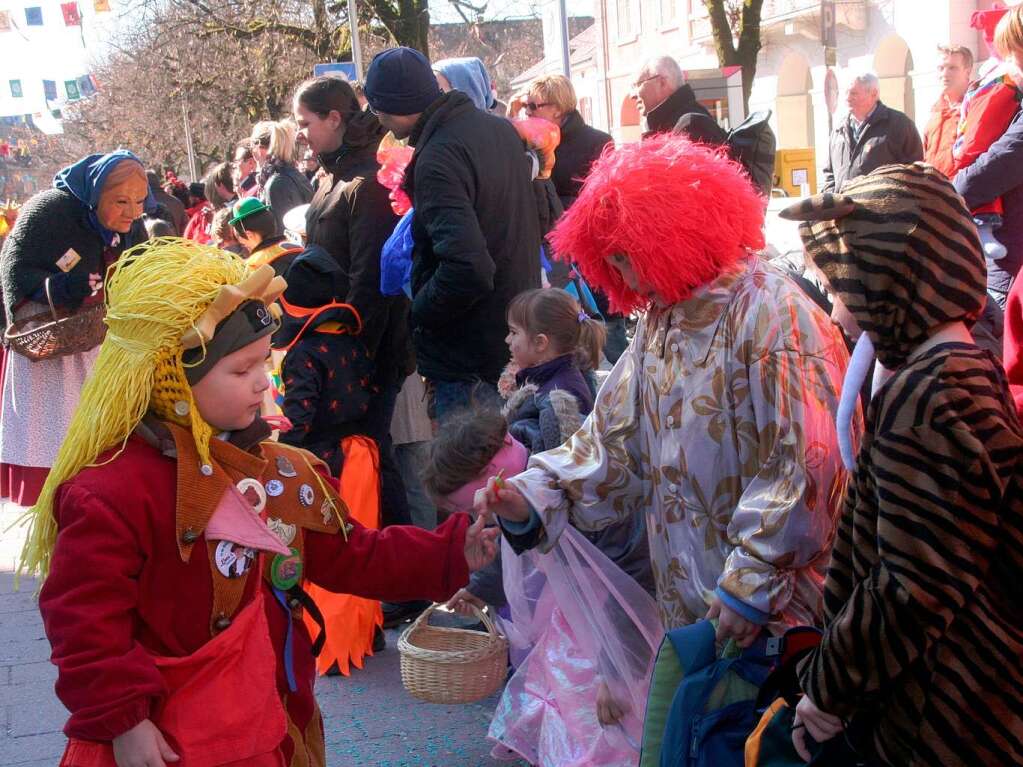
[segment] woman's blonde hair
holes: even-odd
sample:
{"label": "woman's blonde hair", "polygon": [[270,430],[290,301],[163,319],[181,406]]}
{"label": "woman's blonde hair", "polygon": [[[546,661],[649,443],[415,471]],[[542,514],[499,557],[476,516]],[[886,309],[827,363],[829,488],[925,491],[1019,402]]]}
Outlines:
{"label": "woman's blonde hair", "polygon": [[263,121],[256,124],[253,128],[251,135],[252,142],[266,149],[272,158],[289,163],[297,162],[296,141],[296,126],[290,121],[284,120],[282,121]]}
{"label": "woman's blonde hair", "polygon": [[1023,59],[1023,5],[1016,5],[1007,12],[998,23],[994,35],[994,46],[1000,58],[1004,59],[1014,53]]}
{"label": "woman's blonde hair", "polygon": [[570,80],[564,76],[555,74],[542,76],[532,81],[529,88],[529,94],[538,98],[544,102],[554,105],[563,113],[571,112],[577,108],[577,97],[573,86]]}

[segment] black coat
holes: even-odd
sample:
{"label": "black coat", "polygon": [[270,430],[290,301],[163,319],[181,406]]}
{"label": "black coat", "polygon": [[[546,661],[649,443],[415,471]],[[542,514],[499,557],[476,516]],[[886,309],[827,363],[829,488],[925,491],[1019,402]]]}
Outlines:
{"label": "black coat", "polygon": [[[31,197],[21,209],[13,229],[5,240],[0,258],[0,283],[5,311],[4,325],[13,322],[13,310],[24,300],[38,294],[47,278],[51,278],[51,294],[56,304],[76,308],[90,293],[89,274],[105,274],[104,252],[106,248],[100,235],[89,225],[87,208],[68,191],[47,189]],[[121,236],[119,246],[110,249],[109,256],[115,256],[131,245],[144,241],[147,237],[142,220],[137,220],[127,235]],[[56,264],[72,247],[80,257],[79,262],[66,273]]]}
{"label": "black coat", "polygon": [[340,315],[337,309],[318,317],[288,352],[284,359],[281,372],[285,390],[282,412],[292,422],[292,429],[279,435],[281,442],[309,450],[329,465],[333,476],[338,477],[343,461],[340,441],[346,436],[365,433],[363,421],[369,410],[371,399],[379,394],[379,387],[370,381],[374,366],[359,336],[330,332],[317,332],[325,323],[337,321]]}
{"label": "black coat", "polygon": [[306,215],[307,244],[322,246],[340,266],[338,299],[355,307],[361,316],[363,329],[360,337],[376,364],[375,379],[383,387],[399,384],[413,369],[413,358],[407,322],[408,302],[404,296],[383,296],[380,292],[380,251],[398,219],[391,208],[387,190],[375,178],[380,166],[376,159],[376,151],[384,132],[373,115],[365,111],[351,120],[345,134],[344,142],[338,151],[320,158],[327,175],[319,184]]}
{"label": "black coat", "polygon": [[284,215],[294,208],[310,202],[313,195],[313,188],[308,179],[295,167],[286,163],[278,163],[265,182],[260,197],[263,202],[268,205],[276,220],[278,234],[283,234],[284,230],[283,219]]}
{"label": "black coat", "polygon": [[821,192],[840,192],[847,181],[868,174],[879,167],[890,164],[906,164],[923,160],[923,148],[920,134],[912,120],[902,112],[890,108],[879,102],[860,133],[858,140],[854,140],[852,130],[847,119],[833,131],[830,140],[828,164],[824,169],[825,180]]}
{"label": "black coat", "polygon": [[566,209],[574,202],[593,163],[600,155],[604,148],[613,141],[611,136],[586,124],[577,110],[573,110],[564,117],[561,127],[561,140],[555,151],[555,163],[551,177],[562,204]]}
{"label": "black coat", "polygon": [[506,310],[511,299],[520,292],[540,286],[540,236],[536,204],[521,139],[509,121],[481,111],[461,92],[452,91],[434,102],[421,117],[409,139],[416,150],[407,170],[405,183],[414,204],[413,231],[414,240],[411,323],[419,371],[427,378],[444,381],[469,381],[480,379],[495,383],[508,360]]}
{"label": "black coat", "polygon": [[706,137],[699,135],[692,135],[691,131],[686,127],[686,122],[680,127],[679,122],[684,115],[699,114],[711,118],[709,111],[698,102],[690,85],[684,84],[656,107],[646,114],[647,130],[644,137],[659,133],[674,131],[688,136],[693,140],[698,141]]}

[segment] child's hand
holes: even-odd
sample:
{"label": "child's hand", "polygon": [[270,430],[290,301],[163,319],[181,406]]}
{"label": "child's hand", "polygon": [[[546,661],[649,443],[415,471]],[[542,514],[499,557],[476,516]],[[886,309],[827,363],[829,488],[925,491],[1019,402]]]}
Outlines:
{"label": "child's hand", "polygon": [[467,528],[464,549],[465,558],[470,571],[480,570],[493,561],[497,553],[497,538],[500,532],[497,527],[485,527],[488,515],[480,514],[474,522]]}
{"label": "child's hand", "polygon": [[627,705],[616,700],[605,682],[601,681],[597,695],[596,704],[597,716],[599,723],[603,726],[608,726],[616,724],[623,718],[628,709]]}
{"label": "child's hand", "polygon": [[466,588],[462,588],[446,603],[446,607],[461,615],[471,617],[475,614],[469,605],[471,605],[482,611],[486,604],[478,597],[470,592]]}
{"label": "child's hand", "polygon": [[513,522],[524,522],[530,518],[530,509],[528,504],[520,493],[501,479],[492,476],[484,489],[477,491],[475,499],[475,510],[481,515],[494,514]]}
{"label": "child's hand", "polygon": [[809,697],[804,695],[797,706],[792,728],[792,741],[795,749],[801,758],[807,762],[811,761],[811,755],[806,743],[805,736],[808,731],[817,743],[823,743],[835,737],[843,731],[844,725],[840,718],[819,709]]}
{"label": "child's hand", "polygon": [[93,294],[97,293],[103,286],[103,276],[98,273],[91,273],[88,278],[89,282],[89,288]]}
{"label": "child's hand", "polygon": [[161,732],[150,720],[146,719],[128,731],[113,739],[112,745],[115,761],[118,767],[165,767],[166,763],[174,763],[179,761],[179,757],[170,747]]}
{"label": "child's hand", "polygon": [[735,640],[736,644],[742,648],[748,647],[755,641],[761,630],[761,626],[748,620],[725,604],[715,595],[706,616],[709,619],[718,618],[716,637],[717,642],[725,642],[730,638]]}

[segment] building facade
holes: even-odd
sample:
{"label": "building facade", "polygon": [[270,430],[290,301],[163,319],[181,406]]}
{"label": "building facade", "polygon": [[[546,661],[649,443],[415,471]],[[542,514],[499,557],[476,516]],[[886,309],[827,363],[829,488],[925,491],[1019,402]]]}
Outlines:
{"label": "building facade", "polygon": [[[989,56],[980,33],[969,26],[971,13],[991,7],[992,0],[835,0],[837,49],[833,69],[842,90],[851,75],[871,70],[880,77],[882,102],[905,112],[922,127],[940,93],[936,69],[938,44],[966,44],[981,62]],[[592,53],[572,60],[572,78],[581,100],[586,98],[592,122],[623,142],[638,139],[641,121],[629,91],[642,62],[653,55],[672,55],[686,71],[718,67],[709,21],[702,0],[596,0]],[[748,110],[770,109],[779,149],[815,148],[818,170],[825,164],[830,129],[846,116],[841,94],[834,115],[828,109],[824,86],[828,71],[821,36],[821,0],[764,0],[762,16],[762,44]]]}

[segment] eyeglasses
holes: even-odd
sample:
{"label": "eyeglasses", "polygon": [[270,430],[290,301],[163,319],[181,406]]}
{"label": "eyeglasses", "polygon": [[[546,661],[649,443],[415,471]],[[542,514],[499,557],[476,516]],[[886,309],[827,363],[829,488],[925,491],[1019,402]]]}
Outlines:
{"label": "eyeglasses", "polygon": [[540,103],[532,102],[527,102],[524,107],[529,111],[535,111],[539,108],[552,105],[552,102],[544,102]]}
{"label": "eyeglasses", "polygon": [[380,112],[371,106],[372,105],[367,104],[367,108],[369,112],[375,116],[379,117],[380,116]]}
{"label": "eyeglasses", "polygon": [[655,74],[645,78],[637,81],[633,83],[633,89],[638,89],[645,83],[655,79],[663,77],[663,75],[659,74]]}

